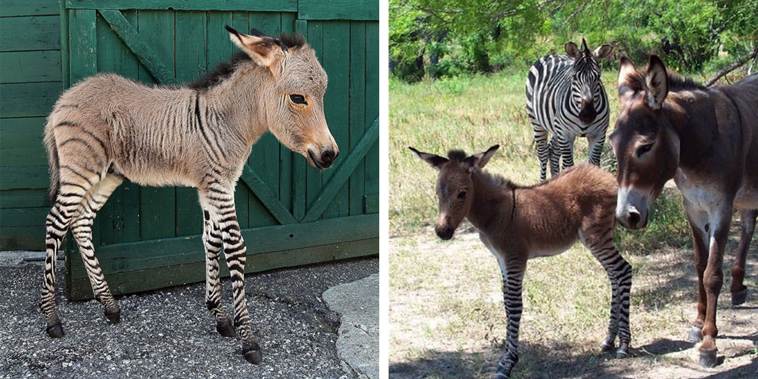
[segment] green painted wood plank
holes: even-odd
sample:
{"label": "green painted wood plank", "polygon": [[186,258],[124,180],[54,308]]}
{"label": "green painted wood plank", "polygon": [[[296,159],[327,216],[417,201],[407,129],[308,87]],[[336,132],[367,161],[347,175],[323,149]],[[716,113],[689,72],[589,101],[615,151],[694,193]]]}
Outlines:
{"label": "green painted wood plank", "polygon": [[157,0],[145,1],[123,0],[67,0],[66,4],[67,8],[76,9],[143,9],[166,10],[170,9],[177,10],[225,11],[245,11],[296,12],[298,8],[297,0],[258,0],[254,1],[244,0],[185,0],[181,1],[173,0]]}
{"label": "green painted wood plank", "polygon": [[[148,240],[173,237],[177,235],[176,225],[177,219],[177,187],[140,187],[140,233],[143,240]],[[137,29],[142,40],[148,45],[152,47],[157,57],[173,77],[175,64],[174,53],[175,49],[173,16],[172,12],[156,11],[139,11],[137,23]],[[157,82],[144,66],[140,63],[138,75],[140,81],[151,84]],[[191,199],[187,204],[191,212],[198,213],[199,209],[195,200],[194,204]]]}
{"label": "green painted wood plank", "polygon": [[28,83],[16,83],[0,84],[0,113],[0,117],[4,118],[17,117],[23,117],[46,116],[50,112],[62,89],[62,83],[58,81],[56,82]]}
{"label": "green painted wood plank", "polygon": [[[378,215],[362,215],[326,220],[320,220],[313,223],[272,226],[243,230],[242,235],[246,242],[248,258],[270,252],[298,249],[303,249],[335,243],[378,238]],[[174,264],[175,257],[194,253],[199,261],[204,259],[202,236],[192,236],[114,245],[100,247],[97,252],[99,261],[105,272],[125,272],[131,270],[158,267],[168,267]],[[82,277],[86,277],[86,272],[81,270]],[[74,273],[75,278],[81,274]]]}
{"label": "green painted wood plank", "polygon": [[22,17],[2,18],[2,33],[0,33],[0,51],[21,51],[44,50],[60,50],[60,16]]}
{"label": "green painted wood plank", "polygon": [[379,195],[377,194],[373,194],[369,195],[365,195],[365,213],[369,214],[372,213],[378,213],[379,211]]}
{"label": "green painted wood plank", "polygon": [[50,15],[57,16],[60,11],[58,1],[52,0],[3,0],[0,9],[0,17],[35,16],[46,16]]}
{"label": "green painted wood plank", "polygon": [[16,190],[0,191],[0,209],[17,208],[51,207],[51,205],[48,200],[47,191],[45,190],[38,189],[36,190]]}
{"label": "green painted wood plank", "polygon": [[19,167],[0,167],[0,190],[21,189],[40,189],[49,187],[49,177],[47,164],[43,166]]}
{"label": "green painted wood plank", "polygon": [[0,83],[46,82],[61,80],[61,56],[60,51],[31,51],[27,52],[4,52],[0,53]]}
{"label": "green painted wood plank", "polygon": [[[293,187],[293,156],[293,152],[279,142],[279,173],[278,177],[279,187],[279,201],[290,213],[294,215],[293,198],[294,194]],[[285,33],[293,33],[296,14],[292,13],[281,13],[281,30]]]}
{"label": "green painted wood plank", "polygon": [[45,149],[40,147],[35,148],[18,148],[0,149],[0,166],[14,166],[18,167],[46,165],[47,163],[47,155]]}
{"label": "green painted wood plank", "polygon": [[[245,269],[246,273],[260,272],[275,269],[305,265],[322,262],[375,255],[379,252],[379,245],[378,238],[366,240],[343,242],[304,249],[291,250],[257,255],[252,259],[248,259]],[[201,282],[205,280],[205,263],[200,261],[175,265],[170,270],[163,267],[120,273],[106,274],[106,279],[113,294],[118,295],[141,292],[191,283]],[[66,297],[70,300],[82,300],[91,299],[93,295],[88,278],[76,278],[66,282]],[[228,270],[223,263],[220,270],[220,277],[228,277]]]}
{"label": "green painted wood plank", "polygon": [[[345,41],[350,41],[350,23],[346,21],[324,22],[323,35],[323,58],[322,65],[329,76],[329,84],[324,101],[325,116],[331,132],[338,146],[350,152],[350,130],[349,126],[350,114],[350,43]],[[339,190],[323,213],[323,218],[330,218],[346,216],[349,214],[349,196],[347,180]],[[346,160],[347,154],[340,154],[335,161],[333,167],[338,167]],[[337,170],[325,170],[322,175],[324,182],[328,181]]]}
{"label": "green painted wood plank", "polygon": [[[299,221],[305,216],[307,201],[306,195],[307,193],[307,163],[305,159],[298,154],[292,153],[292,201],[293,216]],[[295,31],[304,35],[307,40],[308,34],[308,23],[304,20],[294,20]]]}
{"label": "green painted wood plank", "polygon": [[43,132],[46,121],[46,117],[30,117],[28,118],[10,118],[0,119],[0,148],[31,148],[43,146]]}
{"label": "green painted wood plank", "polygon": [[178,82],[171,73],[161,61],[151,47],[147,45],[137,32],[118,10],[102,10],[100,13],[122,40],[135,54],[139,60],[157,81],[162,84],[178,84]]}
{"label": "green painted wood plank", "polygon": [[334,174],[318,196],[312,204],[302,222],[309,222],[317,220],[337,193],[347,180],[357,165],[362,161],[369,150],[375,145],[378,140],[379,128],[379,120],[378,117],[369,128],[354,149],[349,155],[341,166],[339,166]]}
{"label": "green painted wood plank", "polygon": [[[321,190],[323,185],[323,175],[322,171],[309,165],[308,164],[306,171],[306,206],[310,207],[318,194]],[[307,33],[308,42],[313,49],[314,49],[319,62],[324,62],[323,49],[323,22],[316,21],[307,23],[308,35]],[[298,159],[304,159],[302,156]]]}
{"label": "green painted wood plank", "polygon": [[[174,17],[176,36],[175,41],[176,77],[179,82],[189,82],[200,78],[207,70],[206,50],[207,22],[205,12],[175,11]],[[201,234],[203,230],[203,218],[199,203],[197,190],[190,188],[176,188],[176,201],[184,203],[182,207],[177,207],[176,220],[177,236]],[[162,12],[170,15],[171,12]]]}
{"label": "green painted wood plank", "polygon": [[63,88],[66,89],[70,88],[70,56],[69,11],[66,10],[65,6],[66,0],[59,0],[60,30],[59,36],[61,45],[60,49],[61,55],[61,73],[63,84]]}
{"label": "green painted wood plank", "polygon": [[44,236],[45,234],[45,228],[44,223],[40,225],[19,227],[6,227],[0,228],[0,251],[7,250],[26,250],[39,251],[44,250],[45,246]]}
{"label": "green painted wood plank", "polygon": [[[352,151],[358,143],[366,130],[365,118],[366,88],[365,84],[366,72],[366,35],[364,22],[351,22],[350,37],[350,133],[350,151]],[[365,173],[365,160],[358,164],[349,179],[349,209],[350,215],[363,214],[365,208],[363,202],[365,191],[364,177]]]}
{"label": "green painted wood plank", "polygon": [[[365,124],[370,125],[379,115],[379,56],[380,52],[379,43],[379,22],[366,22],[366,39],[367,43],[366,50],[366,120]],[[379,144],[377,143],[371,149],[366,156],[365,165],[366,169],[364,178],[365,184],[365,190],[367,194],[379,194]]]}
{"label": "green painted wood plank", "polygon": [[332,0],[328,1],[318,0],[298,0],[298,18],[306,20],[379,20],[379,0]]}
{"label": "green painted wood plank", "polygon": [[[50,208],[48,207],[36,207],[32,208],[8,208],[0,209],[0,227],[11,227],[32,226],[45,225],[45,220]],[[43,238],[44,234],[39,236]]]}
{"label": "green painted wood plank", "polygon": [[97,71],[96,11],[92,10],[81,10],[77,11],[70,11],[68,16],[69,24],[69,32],[70,82],[72,85],[87,77],[94,75]]}
{"label": "green painted wood plank", "polygon": [[275,217],[277,222],[281,224],[290,224],[298,222],[279,201],[277,195],[271,191],[270,187],[260,179],[256,173],[251,169],[249,165],[245,165],[242,172],[241,179],[255,195],[265,206],[265,210]]}

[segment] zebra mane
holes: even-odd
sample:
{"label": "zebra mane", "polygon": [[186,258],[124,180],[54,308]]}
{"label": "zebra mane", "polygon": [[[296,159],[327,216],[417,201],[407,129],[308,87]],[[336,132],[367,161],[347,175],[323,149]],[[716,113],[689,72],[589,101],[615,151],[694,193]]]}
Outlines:
{"label": "zebra mane", "polygon": [[[478,171],[482,177],[493,185],[497,187],[502,187],[508,189],[515,189],[530,188],[535,186],[525,186],[517,184],[501,175],[488,172],[482,169]],[[448,153],[448,159],[458,162],[462,162],[466,159],[468,155],[464,151],[460,150],[450,150]]]}

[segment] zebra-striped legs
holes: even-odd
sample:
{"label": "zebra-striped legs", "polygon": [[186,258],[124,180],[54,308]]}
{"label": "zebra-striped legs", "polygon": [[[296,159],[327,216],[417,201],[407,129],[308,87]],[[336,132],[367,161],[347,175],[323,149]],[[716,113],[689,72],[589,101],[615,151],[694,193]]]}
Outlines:
{"label": "zebra-striped legs", "polygon": [[[208,302],[214,300],[210,293],[218,294],[218,272],[212,273],[213,269],[218,267],[215,252],[219,249],[211,245],[213,241],[218,241],[215,230],[220,231],[223,248],[232,283],[234,303],[234,326],[243,342],[243,352],[245,359],[254,364],[260,363],[262,359],[261,349],[254,336],[251,327],[246,302],[244,284],[244,269],[246,261],[246,246],[242,237],[234,205],[234,184],[223,186],[217,181],[212,181],[205,190],[199,191],[201,205],[203,210],[208,212],[206,231],[208,230],[207,224],[212,223],[211,228],[204,239],[206,243]],[[223,319],[213,309],[220,311],[220,301],[218,306],[207,304],[217,321],[217,329],[222,328],[219,332],[224,334],[222,323]]]}
{"label": "zebra-striped legs", "polygon": [[540,180],[545,182],[546,178],[546,172],[548,160],[550,159],[551,154],[549,146],[547,140],[548,135],[546,130],[535,126],[533,130],[534,142],[535,140],[538,158],[540,162]]}
{"label": "zebra-striped legs", "polygon": [[518,350],[518,344],[520,321],[523,310],[522,295],[522,287],[524,275],[526,268],[526,261],[520,262],[508,262],[512,264],[509,266],[502,262],[502,258],[499,258],[503,280],[503,292],[507,323],[506,349],[498,363],[498,368],[497,379],[502,379],[509,378],[512,370],[519,359]]}
{"label": "zebra-striped legs", "polygon": [[55,309],[55,288],[56,272],[57,252],[68,228],[72,215],[75,210],[74,206],[64,206],[58,199],[46,217],[46,252],[44,276],[40,302],[40,308],[45,317],[47,325],[47,331],[50,337],[57,338],[63,337],[64,333],[59,318]]}
{"label": "zebra-striped legs", "polygon": [[217,224],[211,221],[209,212],[204,209],[204,228],[203,241],[205,249],[206,259],[206,306],[213,315],[217,323],[217,331],[224,336],[231,337],[235,335],[235,331],[228,316],[221,306],[220,293],[219,268],[219,258],[223,244],[221,232]]}
{"label": "zebra-striped legs", "polygon": [[95,254],[92,238],[92,226],[97,213],[102,207],[113,192],[124,180],[120,177],[110,174],[101,181],[95,185],[88,191],[79,208],[77,215],[71,224],[72,233],[76,241],[96,299],[105,307],[105,314],[110,322],[118,323],[120,319],[120,308],[111,293]]}
{"label": "zebra-striped legs", "polygon": [[560,150],[562,161],[562,169],[574,166],[573,158],[574,152],[575,135],[568,135],[566,136],[558,136],[558,143]]}
{"label": "zebra-striped legs", "polygon": [[601,134],[599,135],[587,135],[588,143],[589,158],[589,162],[595,165],[599,166],[605,139],[605,134]]}

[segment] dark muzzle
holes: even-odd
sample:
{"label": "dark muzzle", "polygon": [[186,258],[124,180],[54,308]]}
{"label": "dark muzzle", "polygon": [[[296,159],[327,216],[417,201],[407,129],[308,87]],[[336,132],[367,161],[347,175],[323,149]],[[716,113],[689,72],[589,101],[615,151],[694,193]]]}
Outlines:
{"label": "dark muzzle", "polygon": [[446,225],[438,225],[435,227],[435,231],[439,238],[443,240],[449,240],[452,238],[454,231],[450,226]]}
{"label": "dark muzzle", "polygon": [[582,105],[580,110],[579,117],[580,121],[586,125],[591,124],[595,119],[597,115],[593,102],[588,102],[582,101]]}

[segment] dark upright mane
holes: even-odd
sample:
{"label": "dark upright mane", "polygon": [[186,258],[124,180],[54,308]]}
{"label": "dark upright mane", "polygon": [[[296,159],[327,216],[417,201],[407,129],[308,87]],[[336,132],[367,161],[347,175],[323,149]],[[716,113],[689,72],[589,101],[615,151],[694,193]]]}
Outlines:
{"label": "dark upright mane", "polygon": [[280,35],[280,40],[282,44],[288,48],[300,48],[305,46],[306,42],[305,37],[300,33],[295,32],[290,34],[282,32]]}
{"label": "dark upright mane", "polygon": [[[684,77],[673,71],[667,70],[668,84],[669,91],[674,92],[694,90],[707,90],[707,88],[688,77]],[[636,92],[641,91],[645,89],[645,73],[637,71],[626,76],[629,80],[630,88]]]}
{"label": "dark upright mane", "polygon": [[[519,185],[506,178],[500,175],[491,173],[481,169],[477,171],[488,180],[493,184],[500,187],[504,187],[508,189],[530,188],[534,186],[525,186]],[[448,157],[451,161],[462,162],[467,158],[467,154],[461,150],[450,150],[448,153]]]}

